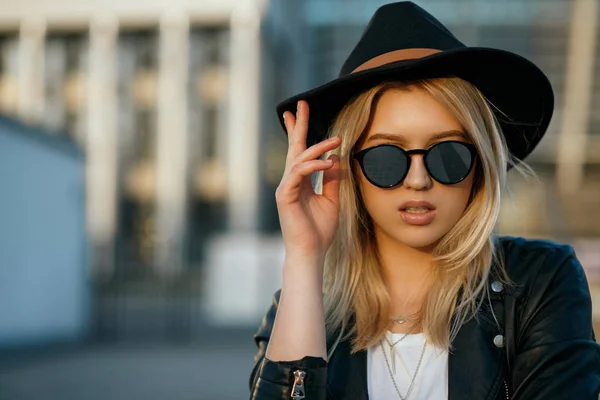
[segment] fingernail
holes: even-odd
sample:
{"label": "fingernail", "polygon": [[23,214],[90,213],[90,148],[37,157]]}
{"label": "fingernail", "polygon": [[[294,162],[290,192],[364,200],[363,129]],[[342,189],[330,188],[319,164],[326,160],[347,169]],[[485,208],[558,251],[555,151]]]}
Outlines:
{"label": "fingernail", "polygon": [[297,111],[300,111],[302,107],[302,103],[299,101],[297,105]]}
{"label": "fingernail", "polygon": [[284,111],[283,116],[284,121],[286,117],[285,115],[286,115]]}

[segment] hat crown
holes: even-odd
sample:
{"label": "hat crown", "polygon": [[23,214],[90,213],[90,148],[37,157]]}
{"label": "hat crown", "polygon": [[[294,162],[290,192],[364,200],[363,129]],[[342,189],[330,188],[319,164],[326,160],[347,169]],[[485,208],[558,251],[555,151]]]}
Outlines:
{"label": "hat crown", "polygon": [[450,49],[465,47],[445,26],[425,10],[410,1],[404,1],[384,5],[377,9],[364,31],[359,41],[342,66],[339,76],[344,76],[349,74],[366,62],[378,56],[398,50],[417,49],[434,49],[443,51]]}

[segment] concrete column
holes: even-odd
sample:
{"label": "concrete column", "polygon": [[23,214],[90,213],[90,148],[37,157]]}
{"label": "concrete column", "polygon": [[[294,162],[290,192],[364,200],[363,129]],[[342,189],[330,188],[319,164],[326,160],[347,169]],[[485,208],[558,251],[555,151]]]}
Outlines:
{"label": "concrete column", "polygon": [[91,263],[96,268],[93,272],[109,278],[114,272],[114,244],[117,222],[117,106],[116,84],[117,56],[116,46],[117,42],[118,23],[116,18],[105,16],[92,19],[90,29],[89,66],[87,98],[87,138],[85,142],[87,166],[86,175],[88,231],[91,237],[93,249]]}
{"label": "concrete column", "polygon": [[[203,302],[204,312],[210,322],[219,325],[234,325],[253,324],[260,319],[259,314],[268,300],[262,296],[271,290],[264,290],[265,276],[277,276],[267,258],[274,252],[265,246],[265,242],[258,232],[259,161],[258,156],[260,136],[259,127],[260,101],[260,8],[251,1],[240,2],[232,14],[230,28],[227,138],[218,145],[226,145],[228,225],[227,234],[212,238],[209,247],[205,285],[206,298]],[[279,270],[282,263],[278,259],[275,264]]]}
{"label": "concrete column", "polygon": [[20,27],[19,50],[18,93],[18,100],[17,109],[19,117],[23,120],[30,123],[38,123],[42,121],[44,110],[45,91],[44,78],[45,45],[46,27],[45,21],[40,19],[29,19],[22,22]]}
{"label": "concrete column", "polygon": [[[218,76],[221,81],[224,88],[223,92],[223,96],[218,103],[216,129],[217,137],[215,138],[216,146],[216,154],[219,161],[219,165],[222,167],[223,175],[225,175],[229,149],[228,127],[230,114],[229,109],[230,104],[228,96],[230,94],[229,81],[229,59],[230,55],[229,48],[231,42],[230,31],[220,35],[219,40],[219,47],[229,50],[223,53],[219,62],[220,63]],[[223,193],[227,196],[227,189],[226,184],[227,178],[224,179]]]}
{"label": "concrete column", "polygon": [[158,238],[156,260],[156,269],[163,274],[175,274],[184,268],[184,252],[186,224],[187,194],[187,171],[189,162],[188,143],[188,119],[187,114],[188,100],[187,96],[189,44],[189,20],[186,14],[164,14],[160,26],[159,63],[157,118],[156,162],[157,168],[157,234]]}
{"label": "concrete column", "polygon": [[565,96],[561,127],[557,148],[557,185],[560,192],[564,194],[573,193],[579,189],[584,179],[584,170],[591,99],[593,86],[593,74],[598,32],[598,5],[597,0],[573,0],[570,33],[567,56]]}
{"label": "concrete column", "polygon": [[249,2],[241,2],[232,14],[230,27],[231,31],[230,56],[229,108],[227,173],[228,177],[228,223],[231,230],[239,232],[250,232],[256,229],[258,217],[259,173],[258,152],[260,136],[259,127],[260,89],[260,12],[256,5]]}

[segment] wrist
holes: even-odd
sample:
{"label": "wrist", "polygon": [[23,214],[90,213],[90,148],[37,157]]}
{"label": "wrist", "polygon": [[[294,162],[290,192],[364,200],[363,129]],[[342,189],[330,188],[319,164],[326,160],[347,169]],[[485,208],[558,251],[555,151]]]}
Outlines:
{"label": "wrist", "polygon": [[284,261],[284,265],[292,265],[297,266],[301,268],[318,268],[322,269],[324,262],[325,258],[325,254],[321,254],[317,252],[310,253],[306,253],[286,250],[285,255]]}
{"label": "wrist", "polygon": [[323,262],[321,258],[317,257],[288,257],[286,254],[282,272],[282,287],[284,288],[289,287],[304,288],[304,290],[314,289],[321,292],[323,283]]}

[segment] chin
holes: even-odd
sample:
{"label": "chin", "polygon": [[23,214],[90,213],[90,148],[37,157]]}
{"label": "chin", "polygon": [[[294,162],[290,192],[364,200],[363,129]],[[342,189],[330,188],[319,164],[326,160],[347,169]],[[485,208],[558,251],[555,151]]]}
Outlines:
{"label": "chin", "polygon": [[443,236],[443,233],[429,227],[417,227],[419,228],[407,229],[403,229],[403,232],[399,232],[395,237],[397,241],[409,247],[420,250],[431,252],[435,246]]}

